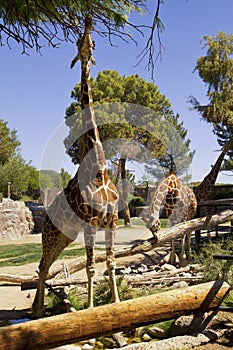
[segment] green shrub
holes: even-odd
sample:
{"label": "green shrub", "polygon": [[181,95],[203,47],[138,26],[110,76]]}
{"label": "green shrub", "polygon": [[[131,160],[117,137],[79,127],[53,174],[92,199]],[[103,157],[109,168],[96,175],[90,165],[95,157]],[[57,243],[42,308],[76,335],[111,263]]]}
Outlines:
{"label": "green shrub", "polygon": [[[94,305],[97,306],[111,303],[112,301],[112,296],[110,284],[108,277],[103,282],[99,283],[95,289],[94,296]],[[124,278],[124,275],[120,275],[116,280],[119,296],[119,297],[121,301],[131,299],[135,296],[135,292],[128,281]]]}
{"label": "green shrub", "polygon": [[[101,282],[95,287],[94,294],[94,306],[97,306],[112,303],[112,297],[109,279],[105,277],[105,280]],[[120,299],[121,301],[131,299],[135,297],[136,295],[135,289],[133,289],[128,281],[124,277],[124,275],[120,275],[116,281]],[[53,293],[49,293],[49,294],[46,298],[46,302],[47,306],[46,307],[50,314],[50,315],[54,315],[63,313],[67,312],[66,307],[59,297],[55,296]],[[87,308],[87,302],[79,299],[79,293],[75,287],[73,290],[71,290],[68,296],[68,299],[72,305],[76,310],[81,310]]]}
{"label": "green shrub", "polygon": [[195,256],[195,262],[202,266],[204,271],[203,272],[203,281],[211,281],[219,279],[223,280],[227,282],[231,285],[233,285],[233,261],[229,260],[217,260],[213,259],[213,255],[216,254],[227,255],[231,255],[233,251],[233,242],[229,236],[227,239],[222,239],[221,241],[213,242],[214,241],[204,244],[200,254]]}
{"label": "green shrub", "polygon": [[31,201],[32,199],[30,196],[24,195],[21,197],[20,197],[19,201],[24,202]]}
{"label": "green shrub", "polygon": [[144,206],[146,205],[146,203],[145,199],[139,196],[136,196],[132,198],[129,203],[129,207],[133,207]]}

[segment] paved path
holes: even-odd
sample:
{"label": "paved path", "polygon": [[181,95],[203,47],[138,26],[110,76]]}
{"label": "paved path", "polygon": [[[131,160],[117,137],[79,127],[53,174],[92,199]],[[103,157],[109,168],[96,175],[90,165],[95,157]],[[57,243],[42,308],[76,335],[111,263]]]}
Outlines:
{"label": "paved path", "polygon": [[[143,240],[153,236],[152,235],[151,233],[145,226],[141,225],[134,225],[127,227],[121,226],[117,228],[116,232],[115,241],[115,245],[116,247],[120,246],[124,246],[131,245],[133,241],[138,240]],[[104,230],[101,229],[97,231],[96,238],[96,246],[104,246],[105,244],[105,234]],[[76,242],[83,244],[84,244],[84,236],[82,232],[80,232],[77,239],[76,238]]]}

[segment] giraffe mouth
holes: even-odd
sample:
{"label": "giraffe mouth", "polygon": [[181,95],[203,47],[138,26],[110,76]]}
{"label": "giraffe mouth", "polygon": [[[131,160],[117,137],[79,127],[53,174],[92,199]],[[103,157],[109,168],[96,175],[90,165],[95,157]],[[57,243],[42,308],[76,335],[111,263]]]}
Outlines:
{"label": "giraffe mouth", "polygon": [[159,236],[158,232],[154,231],[151,230],[153,236],[157,244],[159,241]]}

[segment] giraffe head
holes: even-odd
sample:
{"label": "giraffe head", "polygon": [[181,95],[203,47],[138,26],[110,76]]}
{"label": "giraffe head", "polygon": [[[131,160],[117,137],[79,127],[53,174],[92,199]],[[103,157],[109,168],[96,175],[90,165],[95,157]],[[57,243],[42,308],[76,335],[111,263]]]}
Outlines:
{"label": "giraffe head", "polygon": [[91,61],[94,67],[96,64],[95,60],[92,55],[95,45],[93,41],[92,42],[91,34],[89,33],[84,33],[84,35],[80,38],[79,39],[76,44],[78,48],[78,53],[77,60],[86,61],[86,62]]}
{"label": "giraffe head", "polygon": [[146,227],[151,231],[153,235],[157,242],[159,240],[158,233],[160,231],[161,225],[159,218],[156,218],[151,215],[148,219],[148,217],[142,217],[142,219],[145,223],[146,221]]}
{"label": "giraffe head", "polygon": [[72,61],[70,67],[73,68],[77,61],[81,60],[80,61],[87,64],[91,61],[94,67],[96,64],[95,60],[92,55],[93,51],[95,47],[94,41],[92,41],[91,33],[92,27],[92,17],[88,15],[87,14],[85,21],[85,30],[76,43],[77,49],[78,49],[78,53]]}

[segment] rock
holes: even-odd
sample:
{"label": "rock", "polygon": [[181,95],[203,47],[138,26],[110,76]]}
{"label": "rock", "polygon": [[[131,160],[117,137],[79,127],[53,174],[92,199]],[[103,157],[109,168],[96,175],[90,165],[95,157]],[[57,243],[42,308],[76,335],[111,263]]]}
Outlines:
{"label": "rock", "polygon": [[175,266],[171,265],[172,264],[165,263],[165,264],[161,266],[161,271],[173,271],[177,270]]}
{"label": "rock", "polygon": [[156,326],[152,326],[154,327],[151,327],[147,329],[147,333],[153,338],[162,339],[164,339],[166,335],[166,332],[161,328]]}
{"label": "rock", "polygon": [[135,331],[134,335],[136,338],[141,337],[142,337],[142,336],[145,332],[145,331],[144,327],[139,327],[135,329]]}
{"label": "rock", "polygon": [[170,289],[174,289],[185,288],[189,286],[189,284],[185,281],[179,281],[181,282],[177,282],[173,284],[170,288]]}
{"label": "rock", "polygon": [[146,333],[142,335],[142,340],[146,342],[149,342],[152,338]]}
{"label": "rock", "polygon": [[84,350],[89,350],[93,349],[93,345],[91,345],[87,343],[83,345],[82,348]]}
{"label": "rock", "polygon": [[96,341],[96,340],[97,339],[93,338],[88,340],[88,344],[92,345],[93,347],[95,345]]}
{"label": "rock", "polygon": [[0,205],[0,240],[8,240],[19,239],[23,236],[32,233],[34,225],[32,214],[30,210],[26,207],[24,202],[14,201],[10,199],[3,199]]}
{"label": "rock", "polygon": [[142,273],[141,274],[147,271],[148,271],[147,265],[143,264],[141,264],[141,266],[137,269],[138,273]]}
{"label": "rock", "polygon": [[208,314],[203,314],[205,315],[201,315],[193,316],[195,315],[186,316],[182,316],[177,319],[171,326],[171,336],[188,335],[201,332],[203,330],[204,330],[207,325],[209,321],[208,318],[209,320]]}
{"label": "rock", "polygon": [[124,270],[125,275],[126,274],[130,274],[132,271],[132,270],[130,266],[126,266]]}

